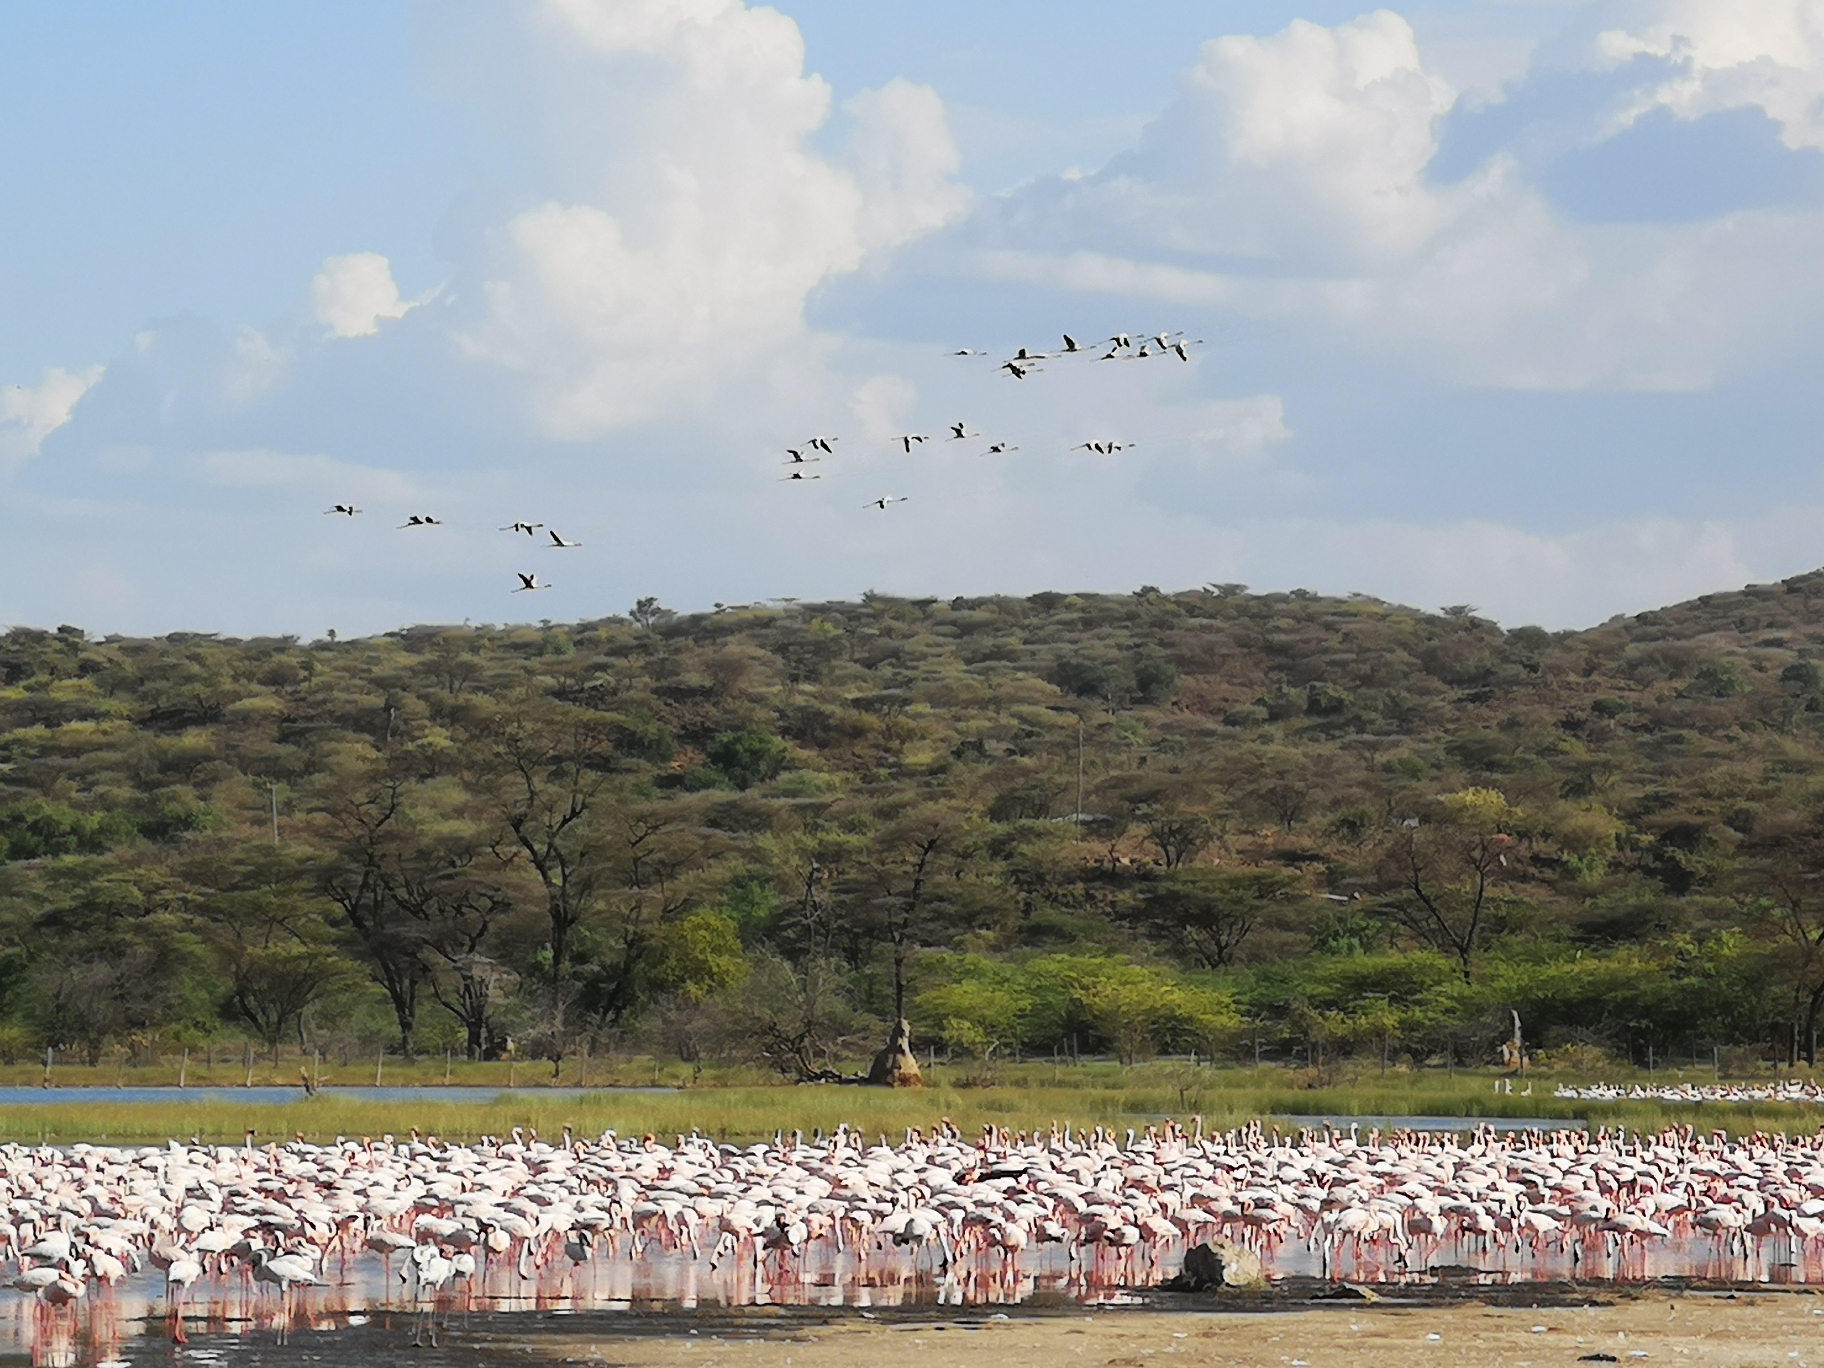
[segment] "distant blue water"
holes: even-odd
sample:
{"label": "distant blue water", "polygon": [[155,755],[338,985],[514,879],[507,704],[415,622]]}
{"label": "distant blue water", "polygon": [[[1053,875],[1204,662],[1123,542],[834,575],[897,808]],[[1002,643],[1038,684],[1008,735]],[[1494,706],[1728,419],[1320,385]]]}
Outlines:
{"label": "distant blue water", "polygon": [[[301,1087],[80,1087],[74,1088],[0,1087],[0,1105],[50,1105],[60,1103],[109,1103],[142,1104],[192,1101],[237,1102],[255,1105],[283,1105],[307,1100]],[[324,1087],[319,1097],[354,1100],[438,1102],[482,1105],[501,1100],[508,1101],[580,1097],[598,1093],[662,1094],[678,1091],[667,1087],[627,1087],[605,1088],[549,1087],[512,1089],[466,1086],[387,1087]]]}

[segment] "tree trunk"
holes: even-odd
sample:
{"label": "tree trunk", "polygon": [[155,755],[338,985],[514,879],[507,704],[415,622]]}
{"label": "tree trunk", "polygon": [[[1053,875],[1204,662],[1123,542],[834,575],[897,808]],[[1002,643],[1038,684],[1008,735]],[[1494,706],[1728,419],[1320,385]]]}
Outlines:
{"label": "tree trunk", "polygon": [[1824,982],[1809,995],[1803,1026],[1803,1032],[1799,1044],[1808,1067],[1816,1067],[1816,1040],[1820,1011],[1824,1006]]}

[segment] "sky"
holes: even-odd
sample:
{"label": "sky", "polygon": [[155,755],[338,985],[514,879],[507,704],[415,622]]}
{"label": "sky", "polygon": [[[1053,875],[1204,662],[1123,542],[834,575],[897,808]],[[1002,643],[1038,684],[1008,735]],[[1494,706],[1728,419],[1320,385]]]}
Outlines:
{"label": "sky", "polygon": [[[94,633],[363,634],[414,623],[593,619],[650,594],[681,611],[761,599],[1179,589],[1220,581],[1476,607],[1506,624],[1569,627],[1824,565],[1824,12],[1814,0],[1457,0],[1379,11],[1326,0],[1148,4],[844,0],[452,0],[249,6],[222,0],[8,0],[0,26],[0,625],[79,625]],[[1091,349],[1044,359],[1022,380],[997,367],[1020,347],[1055,353],[1067,333]],[[500,528],[533,521],[579,545],[560,549]],[[786,481],[788,449],[820,457]]]}

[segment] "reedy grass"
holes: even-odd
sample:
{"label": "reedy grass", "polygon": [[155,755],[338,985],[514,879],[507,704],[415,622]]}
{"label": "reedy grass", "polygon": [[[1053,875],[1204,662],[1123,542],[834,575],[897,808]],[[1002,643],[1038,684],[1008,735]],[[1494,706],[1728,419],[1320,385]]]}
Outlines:
{"label": "reedy grass", "polygon": [[[1171,1117],[1204,1116],[1206,1129],[1221,1130],[1287,1115],[1525,1117],[1652,1130],[1681,1125],[1739,1134],[1760,1130],[1810,1134],[1824,1125],[1824,1108],[1786,1105],[1672,1105],[1649,1102],[1594,1103],[1553,1098],[1554,1078],[1535,1075],[1531,1097],[1504,1092],[1494,1071],[1420,1072],[1333,1071],[1321,1076],[1274,1067],[1253,1070],[1160,1062],[1129,1067],[1096,1062],[1073,1065],[1003,1065],[990,1076],[941,1065],[931,1071],[931,1086],[917,1091],[753,1083],[733,1072],[671,1093],[592,1091],[582,1096],[542,1094],[536,1089],[471,1102],[424,1099],[361,1100],[329,1093],[278,1105],[196,1096],[172,1088],[169,1100],[143,1104],[82,1101],[80,1089],[47,1089],[42,1100],[0,1108],[0,1140],[67,1144],[76,1142],[155,1143],[171,1138],[239,1143],[250,1128],[258,1141],[401,1135],[413,1128],[454,1141],[507,1133],[519,1126],[555,1139],[566,1125],[589,1137],[611,1128],[623,1136],[651,1133],[667,1138],[695,1130],[725,1141],[750,1142],[781,1131],[828,1132],[845,1122],[867,1134],[899,1141],[908,1127],[927,1127],[946,1116],[973,1138],[986,1123],[1021,1130],[1104,1125],[1120,1134]],[[650,1062],[632,1061],[614,1072],[649,1084]],[[441,1060],[425,1082],[442,1083]]]}

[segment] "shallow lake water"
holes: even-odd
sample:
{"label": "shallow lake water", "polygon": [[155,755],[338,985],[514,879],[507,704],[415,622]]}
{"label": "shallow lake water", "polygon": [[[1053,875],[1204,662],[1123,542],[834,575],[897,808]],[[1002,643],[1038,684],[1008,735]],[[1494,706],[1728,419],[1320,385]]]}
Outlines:
{"label": "shallow lake water", "polygon": [[[343,1362],[340,1333],[385,1323],[395,1348],[480,1318],[505,1335],[517,1318],[639,1311],[677,1313],[681,1330],[691,1315],[737,1307],[986,1308],[1026,1304],[1120,1305],[1177,1273],[1183,1259],[1181,1244],[1157,1251],[1096,1249],[1077,1261],[1057,1245],[1029,1248],[1011,1263],[996,1252],[970,1256],[946,1267],[933,1247],[915,1253],[873,1243],[841,1250],[823,1242],[786,1256],[738,1251],[714,1265],[707,1254],[649,1244],[638,1252],[623,1236],[604,1242],[589,1261],[574,1265],[558,1245],[527,1278],[512,1259],[499,1257],[431,1302],[418,1303],[398,1276],[403,1260],[329,1256],[322,1287],[297,1290],[287,1299],[238,1268],[199,1281],[183,1304],[188,1333],[202,1342],[185,1352],[186,1362],[221,1361],[221,1345],[236,1346],[234,1362]],[[1650,1281],[1668,1277],[1783,1284],[1824,1284],[1824,1259],[1784,1237],[1743,1240],[1720,1242],[1709,1237],[1664,1240],[1624,1250],[1613,1240],[1596,1239],[1545,1252],[1468,1239],[1420,1239],[1402,1250],[1326,1260],[1295,1238],[1262,1250],[1271,1277],[1382,1284]],[[0,1295],[0,1361],[89,1366],[162,1360],[171,1351],[162,1273],[149,1269],[60,1309],[9,1290]]]}

